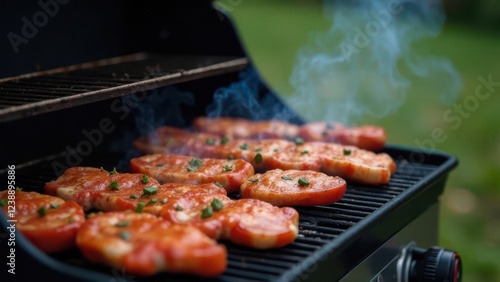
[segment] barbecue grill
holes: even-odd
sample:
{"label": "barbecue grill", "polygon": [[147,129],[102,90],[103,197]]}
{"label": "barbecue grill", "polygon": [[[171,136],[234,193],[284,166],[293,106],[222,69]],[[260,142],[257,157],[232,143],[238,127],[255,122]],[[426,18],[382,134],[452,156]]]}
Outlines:
{"label": "barbecue grill", "polygon": [[[195,117],[205,115],[217,89],[239,81],[241,74],[255,73],[254,67],[239,40],[230,18],[213,8],[212,1],[84,1],[43,0],[38,2],[20,1],[5,3],[2,12],[1,33],[9,35],[1,43],[0,59],[5,67],[0,70],[0,131],[2,135],[0,171],[2,181],[7,181],[7,165],[16,165],[16,185],[28,191],[43,192],[44,184],[60,175],[67,167],[85,165],[126,171],[128,160],[139,154],[132,148],[132,141],[162,125],[188,128]],[[225,242],[229,254],[227,271],[221,276],[206,281],[460,281],[461,261],[455,252],[436,247],[439,197],[443,191],[448,173],[456,166],[457,160],[449,154],[393,145],[389,145],[383,150],[396,160],[398,169],[388,184],[376,187],[351,182],[343,199],[332,205],[298,208],[300,215],[299,237],[291,244],[282,248],[270,250],[255,250]],[[55,281],[200,281],[199,277],[187,275],[161,274],[151,277],[131,277],[121,271],[87,262],[76,249],[48,256],[33,247],[21,234],[17,234],[15,247],[17,275],[6,278],[39,277]],[[233,115],[253,119],[271,119],[276,111],[283,120],[299,124],[303,121],[257,76],[254,85],[257,100],[274,105],[273,111],[262,111],[258,117],[241,110]],[[1,240],[3,265],[6,266],[7,240]],[[2,232],[7,233],[7,218],[1,213]],[[10,274],[2,269],[2,278]]]}

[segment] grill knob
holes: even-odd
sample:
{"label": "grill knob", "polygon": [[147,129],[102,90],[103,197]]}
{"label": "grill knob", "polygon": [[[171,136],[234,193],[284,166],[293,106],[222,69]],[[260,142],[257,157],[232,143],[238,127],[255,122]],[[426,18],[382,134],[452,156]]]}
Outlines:
{"label": "grill knob", "polygon": [[410,266],[409,281],[413,282],[414,281],[435,281],[456,282],[460,282],[462,279],[462,266],[460,257],[456,252],[445,249],[441,247],[432,247],[426,250],[415,246],[412,250],[412,260]]}

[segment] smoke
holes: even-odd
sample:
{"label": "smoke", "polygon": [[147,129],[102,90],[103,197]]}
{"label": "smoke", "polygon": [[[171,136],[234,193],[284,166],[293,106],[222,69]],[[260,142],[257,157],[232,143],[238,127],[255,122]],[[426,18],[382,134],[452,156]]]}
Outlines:
{"label": "smoke", "polygon": [[254,68],[249,67],[239,74],[239,81],[231,83],[230,86],[218,88],[214,94],[213,101],[206,109],[206,113],[208,117],[217,117],[226,116],[241,117],[253,120],[266,119],[289,120],[297,117],[274,95],[266,95],[260,77]]}
{"label": "smoke", "polygon": [[345,1],[333,1],[325,0],[324,15],[331,23],[331,28],[327,31],[314,35],[310,43],[300,49],[290,80],[295,92],[287,100],[291,107],[299,110],[307,120],[334,120],[349,124],[358,123],[365,117],[381,118],[395,111],[405,102],[406,96],[414,81],[428,85],[428,89],[440,97],[441,102],[449,104],[455,100],[461,87],[460,76],[448,59],[431,56],[427,56],[416,51],[412,45],[420,40],[438,36],[445,19],[441,2],[436,0],[420,1],[397,0]]}
{"label": "smoke", "polygon": [[121,171],[127,171],[130,159],[138,156],[138,152],[132,146],[134,140],[141,136],[147,135],[151,133],[156,129],[167,124],[173,126],[182,127],[186,125],[182,112],[182,106],[193,106],[195,102],[194,95],[190,92],[183,92],[174,87],[166,87],[143,92],[144,98],[139,103],[132,95],[123,97],[122,101],[124,105],[129,105],[130,115],[135,123],[135,127],[123,131],[121,137],[111,145],[111,151],[118,152],[123,156],[116,167]]}

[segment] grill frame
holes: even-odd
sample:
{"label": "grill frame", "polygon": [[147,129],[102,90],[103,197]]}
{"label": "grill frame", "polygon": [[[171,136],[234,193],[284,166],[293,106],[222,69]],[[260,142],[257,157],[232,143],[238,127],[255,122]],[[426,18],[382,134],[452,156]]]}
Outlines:
{"label": "grill frame", "polygon": [[[207,281],[284,281],[302,280],[319,281],[327,278],[334,280],[340,279],[387,240],[428,208],[437,202],[438,196],[442,193],[448,173],[458,164],[454,156],[441,152],[422,151],[417,152],[412,148],[390,145],[384,150],[398,162],[398,170],[389,183],[380,187],[357,184],[348,184],[348,190],[343,199],[332,205],[313,207],[296,207],[300,214],[299,235],[296,241],[286,247],[274,250],[253,250],[224,241],[228,248],[228,270],[220,277],[211,279]],[[103,266],[95,266],[88,262],[83,261],[77,250],[50,256],[40,252],[24,239],[18,239],[20,247],[25,254],[43,269],[43,273],[54,272],[72,279],[82,277],[91,281],[108,281],[120,273]],[[43,160],[20,168],[18,174],[20,179],[32,181],[27,190],[39,190],[42,182],[50,180],[50,176],[40,179],[30,179],[24,176],[41,169],[47,160]],[[199,276],[160,274],[149,278],[134,278],[141,281],[199,281]]]}

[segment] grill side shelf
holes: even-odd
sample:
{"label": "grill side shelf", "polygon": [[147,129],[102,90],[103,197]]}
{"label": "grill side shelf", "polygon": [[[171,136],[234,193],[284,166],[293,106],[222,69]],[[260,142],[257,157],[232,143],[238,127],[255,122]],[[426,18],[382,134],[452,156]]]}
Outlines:
{"label": "grill side shelf", "polygon": [[248,64],[248,60],[244,58],[216,56],[172,55],[153,55],[145,53],[121,57],[48,71],[0,80],[0,122],[5,122],[103,100],[135,93],[178,83],[241,70]]}

